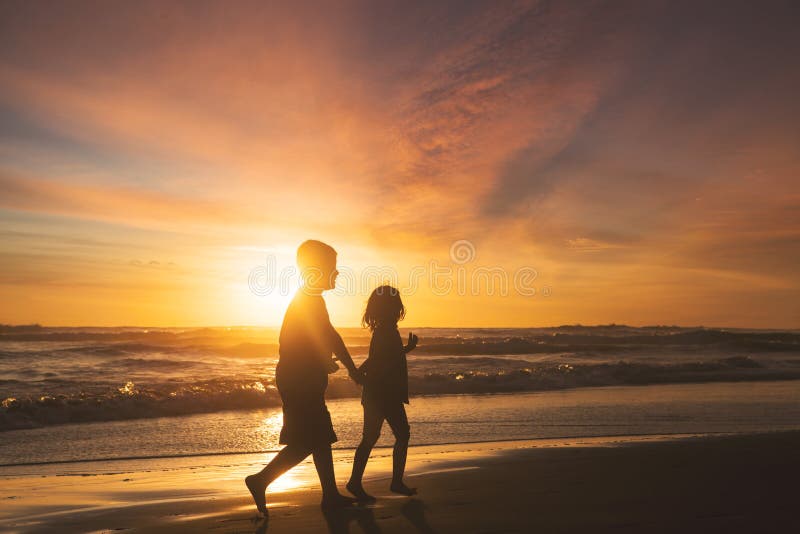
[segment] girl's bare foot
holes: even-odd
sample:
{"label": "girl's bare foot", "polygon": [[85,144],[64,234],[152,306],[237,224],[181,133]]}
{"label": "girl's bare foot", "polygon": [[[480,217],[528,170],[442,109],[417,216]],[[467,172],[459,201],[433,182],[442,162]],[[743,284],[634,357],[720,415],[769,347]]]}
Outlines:
{"label": "girl's bare foot", "polygon": [[402,482],[392,482],[390,486],[390,491],[403,495],[407,496],[411,496],[417,494],[417,488],[411,488],[407,486]]}
{"label": "girl's bare foot", "polygon": [[356,499],[349,497],[336,493],[335,495],[327,496],[323,496],[321,504],[322,508],[328,509],[337,508],[342,508],[351,506],[357,503]]}
{"label": "girl's bare foot", "polygon": [[351,481],[347,483],[346,487],[348,491],[356,497],[359,502],[372,503],[376,501],[376,498],[365,491],[361,483],[355,483]]}
{"label": "girl's bare foot", "polygon": [[258,512],[267,518],[268,513],[265,496],[266,486],[262,485],[257,476],[252,475],[245,478],[245,483],[255,502]]}

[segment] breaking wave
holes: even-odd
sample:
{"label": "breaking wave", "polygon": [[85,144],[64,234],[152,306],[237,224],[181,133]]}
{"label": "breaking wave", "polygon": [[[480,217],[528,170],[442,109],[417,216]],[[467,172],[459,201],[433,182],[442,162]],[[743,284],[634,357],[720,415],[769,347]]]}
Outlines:
{"label": "breaking wave", "polygon": [[[159,417],[280,406],[280,400],[272,382],[278,349],[276,329],[252,327],[177,329],[109,328],[59,328],[0,325],[0,431],[60,424]],[[735,330],[662,326],[641,328],[615,325],[588,327],[578,325],[549,328],[509,329],[413,329],[421,337],[418,348],[409,358],[411,395],[538,391],[577,387],[744,380],[800,379],[800,331]],[[368,332],[362,329],[340,330],[356,361],[364,360],[369,342]],[[359,396],[359,390],[342,371],[332,375],[327,395],[332,398]]]}
{"label": "breaking wave", "polygon": [[[411,395],[471,394],[553,390],[578,387],[724,381],[800,379],[800,367],[769,368],[750,357],[735,356],[708,361],[665,364],[652,364],[623,361],[612,363],[584,364],[552,363],[541,365],[527,365],[523,360],[497,369],[498,362],[483,358],[471,363],[460,358],[450,362],[444,370],[426,372],[422,369],[412,370],[409,379]],[[5,398],[0,405],[0,429],[9,430],[59,424],[160,417],[214,412],[228,410],[247,410],[280,406],[280,397],[271,381],[215,379],[179,384],[168,383],[148,386],[128,382],[117,387],[98,388],[67,393]],[[329,398],[357,397],[361,390],[340,372],[331,377],[328,393]]]}

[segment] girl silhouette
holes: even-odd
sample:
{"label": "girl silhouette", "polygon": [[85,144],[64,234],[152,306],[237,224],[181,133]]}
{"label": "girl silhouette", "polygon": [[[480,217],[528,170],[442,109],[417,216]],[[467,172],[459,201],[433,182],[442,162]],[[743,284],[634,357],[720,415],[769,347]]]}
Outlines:
{"label": "girl silhouette", "polygon": [[372,449],[379,438],[383,421],[388,422],[395,437],[393,456],[393,474],[390,491],[409,496],[415,494],[416,490],[405,485],[403,478],[410,435],[410,430],[404,404],[408,403],[408,379],[406,354],[416,348],[418,337],[409,332],[408,344],[404,346],[396,324],[405,317],[405,309],[397,289],[388,285],[376,288],[369,298],[362,321],[373,333],[367,360],[361,365],[360,370],[365,374],[362,401],[364,414],[363,437],[355,453],[351,477],[346,488],[361,501],[376,500],[363,489],[362,477]]}

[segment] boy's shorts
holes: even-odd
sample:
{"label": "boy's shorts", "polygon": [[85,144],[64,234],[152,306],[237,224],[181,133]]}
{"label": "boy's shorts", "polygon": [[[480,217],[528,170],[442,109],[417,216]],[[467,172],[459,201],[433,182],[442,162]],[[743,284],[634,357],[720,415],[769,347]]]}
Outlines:
{"label": "boy's shorts", "polygon": [[280,433],[279,444],[304,447],[310,450],[321,445],[330,445],[338,440],[333,428],[330,414],[326,407],[324,395],[327,384],[327,374],[317,377],[305,376],[302,380],[296,381],[287,376],[280,376],[284,373],[278,372],[276,378],[276,382],[283,404],[283,426]]}

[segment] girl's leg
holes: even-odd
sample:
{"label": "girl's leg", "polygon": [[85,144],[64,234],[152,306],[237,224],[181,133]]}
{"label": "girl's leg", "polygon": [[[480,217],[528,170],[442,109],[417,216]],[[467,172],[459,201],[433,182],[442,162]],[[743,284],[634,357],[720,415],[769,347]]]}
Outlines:
{"label": "girl's leg", "polygon": [[284,473],[305,459],[312,452],[308,448],[287,445],[258,473],[245,478],[245,482],[255,501],[258,511],[264,515],[267,515],[267,510],[265,496],[265,492],[268,485]]}
{"label": "girl's leg", "polygon": [[416,489],[410,488],[404,484],[403,479],[410,436],[410,428],[404,406],[402,403],[387,410],[386,419],[390,426],[395,437],[395,443],[393,451],[393,475],[390,490],[396,493],[410,496],[416,494]]}
{"label": "girl's leg", "polygon": [[361,500],[375,500],[364,489],[362,483],[363,474],[372,449],[379,438],[384,417],[380,410],[374,408],[364,404],[364,419],[362,440],[356,450],[350,479],[346,487],[350,492]]}

